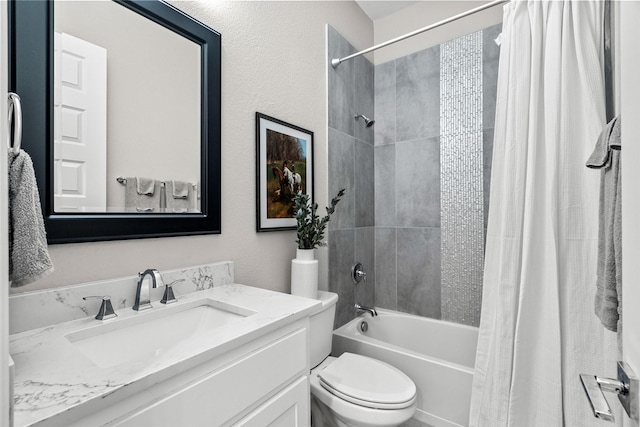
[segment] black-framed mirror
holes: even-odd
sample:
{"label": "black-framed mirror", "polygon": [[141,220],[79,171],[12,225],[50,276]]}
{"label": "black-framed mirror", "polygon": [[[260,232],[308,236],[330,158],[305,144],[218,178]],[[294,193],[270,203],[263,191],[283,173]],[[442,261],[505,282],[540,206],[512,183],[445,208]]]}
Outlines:
{"label": "black-framed mirror", "polygon": [[[33,159],[49,243],[64,243],[221,233],[221,35],[164,2],[155,0],[114,0],[113,5],[153,24],[177,37],[177,43],[191,45],[191,57],[196,57],[196,69],[191,80],[174,76],[176,90],[186,92],[187,84],[196,79],[194,110],[198,114],[190,124],[169,124],[172,128],[158,131],[160,135],[189,128],[196,136],[195,144],[189,145],[181,136],[170,139],[185,153],[200,151],[185,170],[199,169],[199,176],[190,176],[189,196],[198,201],[189,203],[189,209],[167,209],[168,204],[154,210],[105,207],[101,209],[83,207],[76,210],[65,208],[59,201],[61,176],[69,176],[69,171],[59,170],[60,156],[54,147],[59,145],[60,123],[76,122],[71,115],[61,117],[53,108],[60,105],[60,65],[56,63],[59,34],[54,37],[56,2],[15,0],[9,3],[10,37],[10,90],[19,94],[22,100],[23,120],[23,148]],[[126,192],[123,177],[144,177],[152,173],[142,168],[133,170],[131,165],[162,164],[161,160],[150,157],[169,145],[152,136],[144,149],[133,149],[133,143],[156,130],[152,121],[115,137],[116,130],[124,127],[119,123],[108,133],[115,140],[123,140],[120,158],[129,160],[128,168],[111,167],[103,180],[116,189],[107,192],[117,194]],[[163,196],[170,198],[172,194],[164,194],[165,181],[178,189],[180,167],[171,163],[157,167],[162,171],[151,177],[162,184]],[[152,88],[140,97],[158,100],[168,98],[178,107],[187,104],[172,95],[160,95]],[[119,107],[107,115],[111,118],[121,111],[137,120],[136,111],[147,111],[145,107]],[[139,87],[158,73],[159,66],[138,73]],[[170,103],[158,109],[158,114],[174,107]],[[173,53],[167,55],[169,60],[183,62]],[[157,125],[166,124],[171,120],[157,118]],[[113,164],[109,155],[102,162]],[[79,2],[89,7],[97,2]],[[176,153],[166,155],[175,162]],[[111,75],[122,73],[110,68]],[[193,127],[199,127],[199,131],[193,132]],[[109,147],[109,153],[118,151]],[[102,155],[89,155],[100,159]],[[113,32],[123,32],[121,27]],[[192,84],[189,90],[195,92]]]}

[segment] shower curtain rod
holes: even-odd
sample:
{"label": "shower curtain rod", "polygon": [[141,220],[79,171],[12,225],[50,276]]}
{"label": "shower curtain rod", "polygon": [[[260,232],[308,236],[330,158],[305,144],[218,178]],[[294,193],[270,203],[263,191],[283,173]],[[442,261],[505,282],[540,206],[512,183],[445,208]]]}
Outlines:
{"label": "shower curtain rod", "polygon": [[371,47],[343,58],[335,58],[330,61],[333,68],[337,68],[338,65],[343,62],[392,44],[414,36],[462,18],[501,4],[510,2],[508,0],[495,0],[490,2],[435,23],[413,31],[409,33]]}

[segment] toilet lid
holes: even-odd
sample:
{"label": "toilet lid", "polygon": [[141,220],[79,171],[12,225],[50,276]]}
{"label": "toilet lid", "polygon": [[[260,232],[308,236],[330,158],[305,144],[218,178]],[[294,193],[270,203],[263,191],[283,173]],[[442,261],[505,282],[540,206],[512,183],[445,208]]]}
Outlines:
{"label": "toilet lid", "polygon": [[404,408],[412,404],[416,396],[416,387],[412,380],[398,369],[384,362],[364,356],[350,353],[344,353],[324,369],[318,373],[321,385],[331,393],[355,404],[372,408],[389,409],[397,409]]}

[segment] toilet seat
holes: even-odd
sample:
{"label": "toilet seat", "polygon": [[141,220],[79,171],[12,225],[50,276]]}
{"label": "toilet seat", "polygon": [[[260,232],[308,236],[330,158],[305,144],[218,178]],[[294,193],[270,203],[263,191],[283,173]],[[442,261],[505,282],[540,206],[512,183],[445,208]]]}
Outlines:
{"label": "toilet seat", "polygon": [[317,374],[321,386],[330,393],[348,402],[368,408],[379,409],[404,409],[414,404],[416,397],[416,387],[412,380],[398,369],[384,362],[364,356],[351,353],[344,353]]}

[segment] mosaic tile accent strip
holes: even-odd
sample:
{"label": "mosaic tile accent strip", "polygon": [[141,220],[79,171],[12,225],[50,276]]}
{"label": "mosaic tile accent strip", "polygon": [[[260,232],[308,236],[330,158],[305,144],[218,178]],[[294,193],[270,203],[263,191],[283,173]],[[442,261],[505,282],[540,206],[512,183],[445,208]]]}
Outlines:
{"label": "mosaic tile accent strip", "polygon": [[441,260],[442,276],[441,305],[442,319],[474,326],[479,324],[481,306],[484,246],[483,189],[483,77],[482,73],[483,59],[483,45],[482,30],[441,44],[440,53],[440,101],[441,211],[441,242],[442,256]]}

